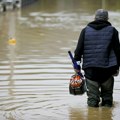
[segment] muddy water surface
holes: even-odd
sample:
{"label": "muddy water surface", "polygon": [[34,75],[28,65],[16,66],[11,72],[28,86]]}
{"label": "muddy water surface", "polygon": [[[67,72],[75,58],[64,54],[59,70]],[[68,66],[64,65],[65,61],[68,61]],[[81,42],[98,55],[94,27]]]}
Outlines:
{"label": "muddy water surface", "polygon": [[[115,76],[114,98],[114,107],[110,108],[88,108],[86,102],[87,97],[85,93],[83,96],[73,96],[69,94],[68,87],[69,80],[70,76],[74,73],[71,62],[67,53],[68,50],[74,51],[77,41],[80,32],[83,27],[94,18],[94,11],[101,7],[108,7],[110,15],[110,20],[116,28],[120,31],[120,9],[117,5],[117,3],[114,3],[114,7],[109,3],[105,2],[105,0],[101,3],[99,0],[95,4],[91,4],[88,0],[82,1],[77,1],[70,0],[68,6],[68,1],[53,0],[51,5],[49,0],[39,0],[39,2],[23,9],[14,11],[9,11],[5,13],[0,13],[0,120],[66,120],[92,120],[96,119],[101,120],[119,120],[120,114],[120,76],[116,77]],[[12,36],[16,41],[12,42],[8,41]],[[95,2],[94,0],[91,1]]]}

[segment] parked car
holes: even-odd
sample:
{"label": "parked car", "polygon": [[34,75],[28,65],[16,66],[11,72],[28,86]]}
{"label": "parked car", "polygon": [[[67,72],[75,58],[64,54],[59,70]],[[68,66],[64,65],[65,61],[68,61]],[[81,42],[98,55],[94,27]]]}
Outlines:
{"label": "parked car", "polygon": [[20,8],[21,6],[21,0],[0,0],[0,9],[1,11],[5,11],[9,9],[11,9]]}

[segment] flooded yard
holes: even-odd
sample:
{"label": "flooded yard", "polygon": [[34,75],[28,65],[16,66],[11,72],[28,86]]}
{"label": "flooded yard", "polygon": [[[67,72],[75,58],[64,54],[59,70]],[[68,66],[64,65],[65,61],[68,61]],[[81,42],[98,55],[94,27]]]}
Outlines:
{"label": "flooded yard", "polygon": [[[120,75],[117,77],[115,77],[114,96],[114,107],[110,108],[89,108],[86,103],[87,99],[86,94],[79,96],[74,96],[69,94],[68,84],[71,76],[74,72],[71,61],[69,58],[67,51],[71,50],[73,53],[76,46],[81,29],[85,27],[87,23],[94,19],[94,14],[95,10],[101,8],[105,8],[109,10],[110,17],[110,21],[117,29],[120,33],[120,7],[118,6],[119,0],[106,2],[108,0],[99,0],[96,2],[96,0],[92,0],[92,3],[88,0],[83,1],[81,0],[39,0],[38,2],[32,5],[23,8],[19,10],[9,11],[4,13],[0,13],[0,120],[66,120],[119,120],[120,116]],[[15,38],[13,42],[10,41],[11,38]],[[94,1],[96,4],[93,4]]]}

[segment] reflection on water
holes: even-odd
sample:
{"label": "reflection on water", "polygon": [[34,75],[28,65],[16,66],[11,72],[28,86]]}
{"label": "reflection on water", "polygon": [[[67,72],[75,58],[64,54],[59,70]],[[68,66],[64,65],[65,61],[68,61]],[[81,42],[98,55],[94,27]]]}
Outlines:
{"label": "reflection on water", "polygon": [[[48,119],[53,120],[91,120],[96,119],[103,120],[119,120],[120,104],[119,100],[120,88],[119,76],[115,78],[114,97],[114,107],[109,109],[110,108],[88,108],[86,103],[87,99],[86,93],[82,96],[73,96],[69,94],[68,88],[69,78],[74,72],[72,68],[71,62],[67,53],[68,50],[74,51],[76,45],[80,30],[90,21],[94,18],[94,11],[98,8],[103,7],[107,7],[110,11],[110,20],[117,29],[120,30],[119,25],[120,27],[120,17],[119,6],[115,3],[119,3],[119,1],[114,2],[115,6],[111,9],[111,0],[110,0],[109,4],[106,0],[97,0],[91,0],[97,4],[91,4],[91,2],[87,0],[84,1],[80,0],[69,0],[69,6],[67,0],[63,1],[57,0],[51,0],[53,4],[50,4],[50,0],[41,0],[34,4],[21,10],[16,11],[12,11],[4,13],[0,13],[0,79],[0,120],[44,120]],[[16,44],[9,44],[7,40],[11,37],[16,38]]]}
{"label": "reflection on water", "polygon": [[74,108],[74,110],[72,107],[71,112],[70,120],[94,120],[92,119],[101,120],[105,120],[103,119],[108,120],[113,120],[112,117],[112,110],[114,109],[108,108],[98,108],[100,109],[96,108],[88,108],[87,110],[85,109],[86,110],[82,109],[78,108],[80,109],[76,108],[78,109]]}

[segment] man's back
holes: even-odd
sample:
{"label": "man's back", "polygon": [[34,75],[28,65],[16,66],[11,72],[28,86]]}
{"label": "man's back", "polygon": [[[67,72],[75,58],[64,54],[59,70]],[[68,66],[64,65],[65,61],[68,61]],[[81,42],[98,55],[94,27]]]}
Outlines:
{"label": "man's back", "polygon": [[[112,39],[113,33],[113,27],[111,26],[106,26],[98,30],[93,28],[94,27],[87,26],[85,30],[84,46],[83,59],[83,69],[90,67],[94,67],[107,68],[117,65],[117,61],[115,55],[115,54],[111,46]],[[103,23],[104,25],[104,22]]]}

